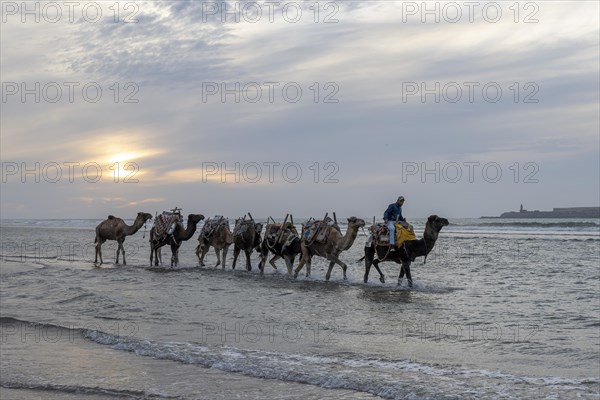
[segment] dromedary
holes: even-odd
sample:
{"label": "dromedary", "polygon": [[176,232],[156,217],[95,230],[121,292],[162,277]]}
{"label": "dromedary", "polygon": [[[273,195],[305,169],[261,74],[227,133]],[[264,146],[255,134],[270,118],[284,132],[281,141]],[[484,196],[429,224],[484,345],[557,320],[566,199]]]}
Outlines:
{"label": "dromedary", "polygon": [[147,220],[152,219],[152,215],[147,213],[138,212],[133,225],[129,226],[120,218],[109,215],[107,219],[102,222],[96,227],[95,248],[95,264],[100,256],[100,264],[103,263],[101,251],[102,244],[107,240],[115,240],[118,242],[118,246],[116,256],[116,263],[119,264],[119,253],[122,252],[123,256],[123,265],[126,265],[125,252],[123,245],[126,236],[129,236],[134,234],[144,225]]}
{"label": "dromedary", "polygon": [[440,231],[445,226],[449,225],[449,221],[436,215],[431,215],[427,221],[422,239],[405,241],[399,249],[394,249],[390,250],[388,246],[378,246],[372,241],[367,242],[365,249],[365,269],[364,282],[368,282],[368,277],[371,265],[375,266],[380,275],[380,281],[385,284],[385,278],[378,265],[380,262],[391,261],[401,264],[400,272],[398,280],[398,285],[400,285],[405,274],[407,277],[409,288],[413,283],[410,268],[411,263],[416,257],[427,256],[434,247]]}
{"label": "dromedary", "polygon": [[260,252],[261,238],[262,224],[256,223],[251,216],[249,220],[238,218],[236,222],[233,234],[234,252],[234,256],[232,266],[233,269],[235,269],[238,256],[243,249],[246,259],[246,267],[249,272],[252,269],[251,264],[250,257],[254,249]]}
{"label": "dromedary", "polygon": [[196,249],[196,254],[199,260],[200,266],[205,266],[204,258],[211,246],[214,247],[217,259],[216,267],[221,264],[221,252],[223,261],[222,266],[223,270],[226,265],[226,257],[229,247],[233,242],[233,235],[229,228],[229,225],[226,218],[217,218],[210,220],[214,225],[211,225],[208,220],[198,238],[199,243]]}
{"label": "dromedary", "polygon": [[269,261],[270,265],[275,269],[277,269],[275,261],[281,258],[283,258],[288,271],[288,276],[292,277],[293,269],[293,264],[297,255],[301,253],[301,240],[293,224],[294,223],[284,223],[283,225],[277,224],[273,224],[276,225],[283,226],[284,232],[280,238],[278,235],[273,238],[268,238],[270,225],[267,225],[267,230],[261,244],[260,251],[260,261],[259,266],[260,274],[264,275],[264,268],[270,251],[274,255]]}
{"label": "dromedary", "polygon": [[183,241],[186,241],[192,238],[197,228],[197,224],[205,217],[201,214],[189,214],[186,229],[181,222],[177,223],[172,235],[164,235],[158,239],[156,236],[156,227],[153,227],[150,232],[150,244],[151,248],[150,261],[150,265],[152,265],[154,257],[154,265],[157,266],[159,262],[160,254],[160,248],[168,244],[170,245],[172,253],[171,262],[172,267],[178,265],[178,251]]}
{"label": "dromedary", "polygon": [[343,237],[340,232],[333,226],[329,227],[330,231],[325,242],[321,243],[313,241],[309,243],[304,237],[302,240],[302,256],[299,264],[294,274],[296,278],[306,263],[307,267],[306,276],[310,276],[311,270],[312,256],[315,255],[325,258],[330,261],[326,276],[326,280],[330,279],[331,273],[334,265],[337,264],[341,266],[343,270],[343,279],[347,279],[346,273],[347,265],[338,258],[341,252],[349,249],[355,241],[359,228],[364,227],[365,221],[355,217],[349,217],[348,224],[346,233]]}

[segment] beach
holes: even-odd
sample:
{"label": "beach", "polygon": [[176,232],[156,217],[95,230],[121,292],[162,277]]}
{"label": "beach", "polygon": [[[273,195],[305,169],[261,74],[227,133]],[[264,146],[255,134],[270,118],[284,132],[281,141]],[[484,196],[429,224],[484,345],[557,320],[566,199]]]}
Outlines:
{"label": "beach", "polygon": [[[194,252],[197,234],[180,248],[180,265],[169,268],[170,249],[163,248],[163,267],[149,266],[148,233],[143,228],[125,241],[128,265],[114,265],[115,241],[103,245],[104,265],[93,265],[95,220],[2,220],[1,308],[2,348],[0,395],[12,399],[107,399],[111,398],[240,399],[269,398],[294,399],[396,399],[599,398],[598,353],[599,334],[598,303],[599,220],[490,220],[449,219],[425,265],[420,257],[412,264],[413,288],[397,284],[399,264],[382,263],[386,284],[382,284],[373,268],[367,284],[363,283],[365,233],[361,230],[353,246],[340,257],[348,264],[348,281],[343,281],[340,267],[335,266],[330,282],[325,282],[326,261],[315,257],[311,276],[291,280],[281,259],[276,270],[267,265],[264,277],[258,273],[258,254],[252,253],[252,271],[245,271],[243,254],[236,270],[231,270],[232,247],[225,268],[214,268],[216,259],[212,250],[207,254],[207,267],[200,268]],[[426,219],[414,219],[415,232],[421,237]]]}

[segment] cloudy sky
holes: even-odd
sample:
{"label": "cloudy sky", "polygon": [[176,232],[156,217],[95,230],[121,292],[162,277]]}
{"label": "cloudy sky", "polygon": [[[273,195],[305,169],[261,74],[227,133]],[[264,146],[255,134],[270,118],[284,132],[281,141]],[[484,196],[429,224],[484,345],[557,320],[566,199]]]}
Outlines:
{"label": "cloudy sky", "polygon": [[379,216],[398,195],[405,195],[404,215],[410,220],[436,213],[448,217],[475,217],[524,208],[545,210],[557,207],[600,205],[599,3],[595,1],[484,2],[404,2],[370,1],[216,2],[189,1],[139,2],[2,2],[1,47],[1,101],[2,218],[104,218],[108,213],[128,218],[140,210],[153,213],[177,206],[188,212],[235,217],[250,211],[256,217],[293,215],[305,217],[336,211],[338,215]]}

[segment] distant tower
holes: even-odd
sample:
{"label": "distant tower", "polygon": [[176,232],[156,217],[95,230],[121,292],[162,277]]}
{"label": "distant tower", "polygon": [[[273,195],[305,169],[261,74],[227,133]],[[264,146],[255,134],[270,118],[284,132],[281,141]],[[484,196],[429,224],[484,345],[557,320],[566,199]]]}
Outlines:
{"label": "distant tower", "polygon": [[523,211],[523,206],[521,203],[520,207],[520,211],[518,211],[522,213]]}

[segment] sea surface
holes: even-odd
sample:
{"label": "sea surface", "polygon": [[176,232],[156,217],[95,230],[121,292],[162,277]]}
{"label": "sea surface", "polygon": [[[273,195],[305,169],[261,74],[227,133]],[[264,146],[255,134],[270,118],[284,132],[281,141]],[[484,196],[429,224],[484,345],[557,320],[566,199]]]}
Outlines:
{"label": "sea surface", "polygon": [[[412,264],[413,288],[396,284],[400,265],[384,262],[385,284],[373,268],[368,283],[363,283],[365,231],[360,231],[354,245],[340,257],[348,264],[348,281],[343,281],[340,267],[334,267],[331,282],[325,282],[326,261],[315,258],[311,276],[288,279],[283,261],[276,270],[267,265],[264,276],[258,275],[258,254],[252,256],[253,269],[246,272],[243,254],[235,271],[231,267],[233,248],[229,251],[226,268],[215,268],[216,258],[211,249],[205,268],[199,268],[195,252],[197,234],[180,248],[180,266],[169,268],[170,249],[163,248],[164,266],[150,267],[148,236],[151,224],[126,240],[127,266],[113,264],[117,244],[108,241],[103,247],[104,265],[94,266],[94,228],[100,220],[2,220],[0,234],[0,399],[523,399],[600,399],[600,221],[596,219],[564,220],[449,219],[451,224],[443,229],[425,265],[421,257]],[[423,233],[425,218],[412,220],[419,238]]]}

